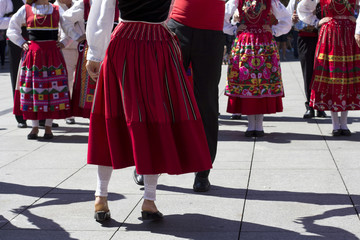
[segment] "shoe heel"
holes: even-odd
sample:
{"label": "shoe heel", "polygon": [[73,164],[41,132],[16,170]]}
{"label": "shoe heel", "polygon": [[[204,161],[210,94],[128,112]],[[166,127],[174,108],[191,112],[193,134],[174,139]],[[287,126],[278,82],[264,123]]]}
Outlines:
{"label": "shoe heel", "polygon": [[96,213],[95,211],[94,217],[97,222],[102,222],[107,220],[110,219],[110,211],[104,212],[106,211],[97,211]]}

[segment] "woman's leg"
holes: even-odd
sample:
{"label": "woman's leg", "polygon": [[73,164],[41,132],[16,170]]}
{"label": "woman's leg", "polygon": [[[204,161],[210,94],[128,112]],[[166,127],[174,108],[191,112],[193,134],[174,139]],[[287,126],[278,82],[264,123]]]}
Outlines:
{"label": "woman's leg", "polygon": [[331,115],[333,127],[333,130],[339,130],[340,128],[340,123],[338,115],[338,113],[336,112],[331,111]]}
{"label": "woman's leg", "polygon": [[107,201],[108,191],[108,186],[111,176],[113,169],[112,167],[106,166],[100,166],[99,164],[97,174],[97,185],[95,195],[95,219],[98,221],[104,221],[110,218],[110,213]]}
{"label": "woman's leg", "polygon": [[52,134],[52,127],[53,119],[46,119],[45,122],[45,134]]}
{"label": "woman's leg", "polygon": [[255,130],[256,120],[256,115],[249,115],[247,116],[248,120],[248,126],[247,131],[253,131]]}
{"label": "woman's leg", "polygon": [[142,219],[145,220],[157,220],[162,218],[163,216],[158,210],[155,204],[156,196],[156,190],[158,179],[158,175],[144,175],[144,184],[145,188],[144,195],[144,201],[142,207]]}
{"label": "woman's leg", "polygon": [[343,111],[341,112],[340,121],[340,129],[345,130],[347,130],[348,129],[347,124],[348,111]]}
{"label": "woman's leg", "polygon": [[255,130],[258,131],[263,131],[263,124],[264,114],[258,114],[256,115],[255,116]]}

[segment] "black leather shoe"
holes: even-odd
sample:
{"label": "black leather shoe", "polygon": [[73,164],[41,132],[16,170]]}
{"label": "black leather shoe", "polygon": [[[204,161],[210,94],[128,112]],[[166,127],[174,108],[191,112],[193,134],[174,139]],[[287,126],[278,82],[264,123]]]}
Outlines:
{"label": "black leather shoe", "polygon": [[23,123],[18,123],[17,127],[20,128],[27,128],[27,123],[25,122],[21,122]]}
{"label": "black leather shoe", "polygon": [[38,138],[38,134],[32,133],[31,133],[27,135],[27,139],[30,140],[36,140]]}
{"label": "black leather shoe", "polygon": [[340,129],[336,129],[338,130],[333,130],[332,133],[333,136],[340,136],[342,134],[342,130]]}
{"label": "black leather shoe", "polygon": [[151,220],[155,221],[163,219],[163,215],[162,213],[158,211],[156,212],[143,211],[141,212],[142,218],[142,220]]}
{"label": "black leather shoe", "polygon": [[143,175],[137,174],[136,169],[134,169],[133,178],[136,184],[142,186],[144,186],[144,179]]}
{"label": "black leather shoe", "polygon": [[245,137],[255,137],[255,131],[253,130],[251,131],[246,131],[245,133]]}
{"label": "black leather shoe", "polygon": [[97,211],[96,213],[95,211],[94,217],[97,222],[103,222],[110,219],[111,217],[110,211]]}
{"label": "black leather shoe", "polygon": [[240,120],[242,117],[242,115],[240,114],[234,114],[229,118],[232,120]]}
{"label": "black leather shoe", "polygon": [[193,190],[196,192],[205,192],[209,191],[210,187],[211,186],[209,181],[208,178],[209,177],[204,178],[200,177],[195,177],[194,185],[193,186]]}
{"label": "black leather shoe", "polygon": [[303,116],[304,119],[309,119],[315,117],[315,112],[313,108],[311,108],[307,109],[307,110]]}
{"label": "black leather shoe", "polygon": [[255,136],[258,137],[264,137],[265,134],[263,130],[261,131],[255,131]]}
{"label": "black leather shoe", "polygon": [[44,139],[51,140],[49,139],[53,139],[53,137],[54,137],[52,133],[48,134],[45,133],[44,135]]}
{"label": "black leather shoe", "polygon": [[317,111],[317,115],[315,116],[322,118],[323,118],[327,117],[327,113],[326,115],[325,111]]}
{"label": "black leather shoe", "polygon": [[346,136],[351,136],[352,133],[351,132],[349,129],[341,129],[341,135]]}

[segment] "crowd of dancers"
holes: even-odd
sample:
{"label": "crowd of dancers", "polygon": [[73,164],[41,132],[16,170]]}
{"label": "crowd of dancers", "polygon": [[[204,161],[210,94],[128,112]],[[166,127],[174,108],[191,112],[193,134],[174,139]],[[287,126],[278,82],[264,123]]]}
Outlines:
{"label": "crowd of dancers", "polygon": [[[228,97],[227,112],[235,114],[247,115],[248,123],[245,137],[261,137],[265,135],[263,124],[264,114],[282,113],[284,92],[278,48],[273,36],[285,35],[294,26],[299,32],[299,56],[303,73],[306,96],[306,111],[304,118],[319,117],[326,117],[325,111],[330,111],[333,125],[333,136],[352,135],[347,125],[348,111],[360,110],[360,19],[356,25],[358,6],[357,0],[291,0],[287,8],[278,0],[218,0],[214,1],[198,0],[58,0],[54,5],[47,0],[0,0],[0,7],[7,10],[0,19],[0,29],[7,29],[10,55],[10,71],[14,94],[14,113],[20,127],[26,127],[26,120],[32,120],[32,130],[27,136],[28,140],[39,139],[39,126],[44,119],[45,130],[44,139],[53,139],[53,119],[65,119],[70,124],[75,123],[74,117],[90,118],[88,150],[88,163],[98,165],[95,205],[95,220],[104,221],[111,217],[107,201],[109,181],[113,170],[136,165],[136,176],[143,176],[145,188],[141,215],[143,220],[156,220],[164,218],[155,205],[158,176],[163,173],[171,174],[196,173],[193,188],[197,192],[205,192],[210,190],[209,174],[216,155],[218,131],[218,84],[220,80],[224,40],[223,32],[235,36],[230,55],[225,93]],[[190,69],[192,82],[185,73]]]}

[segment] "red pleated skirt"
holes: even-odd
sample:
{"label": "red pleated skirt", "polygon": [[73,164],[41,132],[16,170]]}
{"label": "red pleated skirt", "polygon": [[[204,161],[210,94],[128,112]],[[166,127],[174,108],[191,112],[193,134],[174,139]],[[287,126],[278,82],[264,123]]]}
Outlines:
{"label": "red pleated skirt", "polygon": [[329,110],[335,112],[353,110],[360,110],[360,49],[357,45],[354,37],[356,24],[350,20],[344,19],[333,19],[323,25],[320,31],[315,58],[310,105],[316,109],[323,110]]}
{"label": "red pleated skirt", "polygon": [[70,99],[65,61],[59,49],[56,45],[56,41],[46,41],[42,42],[32,41],[29,45],[29,49],[24,55],[19,72],[18,81],[15,93],[14,102],[14,109],[13,111],[15,115],[22,115],[24,119],[38,120],[49,119],[63,119],[71,116],[70,103]]}
{"label": "red pleated skirt", "polygon": [[282,97],[260,98],[244,98],[232,97],[230,96],[228,100],[227,111],[228,113],[248,115],[265,114],[270,114],[283,111]]}
{"label": "red pleated skirt", "polygon": [[179,45],[173,34],[163,24],[150,24],[138,22],[121,22],[114,31],[101,68],[96,90],[90,121],[88,152],[88,164],[111,166],[115,169],[136,165],[138,174],[157,174],[161,173],[178,174],[207,170],[212,167],[208,146],[199,111],[196,104],[192,87],[187,78],[183,68]]}

